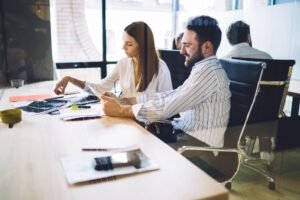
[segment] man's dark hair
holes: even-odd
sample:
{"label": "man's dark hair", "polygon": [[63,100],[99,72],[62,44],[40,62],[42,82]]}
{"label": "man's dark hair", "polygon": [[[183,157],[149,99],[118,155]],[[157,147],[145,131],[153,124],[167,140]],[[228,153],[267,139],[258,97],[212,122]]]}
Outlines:
{"label": "man's dark hair", "polygon": [[228,27],[227,33],[227,37],[230,44],[233,45],[238,44],[244,42],[248,42],[248,37],[250,34],[250,29],[249,25],[242,21],[237,21],[233,23]]}
{"label": "man's dark hair", "polygon": [[203,16],[198,16],[193,18],[188,21],[187,28],[188,30],[196,32],[198,41],[201,43],[203,43],[207,41],[209,41],[213,44],[214,50],[215,54],[216,53],[219,47],[221,41],[222,33],[220,28],[219,28],[217,20],[211,17],[202,15]]}

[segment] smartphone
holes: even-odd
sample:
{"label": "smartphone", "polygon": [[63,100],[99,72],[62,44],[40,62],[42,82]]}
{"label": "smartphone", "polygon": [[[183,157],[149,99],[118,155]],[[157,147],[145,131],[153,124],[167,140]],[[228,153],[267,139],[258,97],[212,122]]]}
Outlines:
{"label": "smartphone", "polygon": [[133,150],[135,151],[123,152],[114,154],[110,156],[102,157],[98,157],[94,158],[94,169],[97,170],[112,170],[115,168],[125,167],[132,166],[139,168],[141,161],[140,156],[139,158],[138,151]]}

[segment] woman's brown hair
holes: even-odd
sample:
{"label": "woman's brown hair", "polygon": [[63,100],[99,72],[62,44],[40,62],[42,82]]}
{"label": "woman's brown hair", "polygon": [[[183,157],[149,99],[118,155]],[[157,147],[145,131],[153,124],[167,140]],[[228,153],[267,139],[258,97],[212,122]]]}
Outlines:
{"label": "woman's brown hair", "polygon": [[138,86],[137,91],[140,92],[145,91],[154,76],[157,75],[158,71],[159,58],[156,50],[155,47],[154,39],[153,34],[150,28],[146,23],[140,21],[138,22],[134,22],[127,26],[124,30],[125,32],[135,39],[139,46],[138,69],[138,77],[136,77],[136,78],[140,77],[140,81],[138,81]]}

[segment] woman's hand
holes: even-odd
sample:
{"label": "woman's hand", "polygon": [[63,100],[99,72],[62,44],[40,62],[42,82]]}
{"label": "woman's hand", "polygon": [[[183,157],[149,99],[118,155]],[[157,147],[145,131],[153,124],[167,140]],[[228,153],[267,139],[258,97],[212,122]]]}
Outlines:
{"label": "woman's hand", "polygon": [[117,100],[120,98],[113,93],[111,92],[104,92],[100,95],[102,96],[106,96],[111,98]]}
{"label": "woman's hand", "polygon": [[69,82],[71,77],[67,76],[65,77],[57,83],[55,88],[54,91],[57,95],[64,94],[65,90],[66,86],[67,88],[68,82]]}

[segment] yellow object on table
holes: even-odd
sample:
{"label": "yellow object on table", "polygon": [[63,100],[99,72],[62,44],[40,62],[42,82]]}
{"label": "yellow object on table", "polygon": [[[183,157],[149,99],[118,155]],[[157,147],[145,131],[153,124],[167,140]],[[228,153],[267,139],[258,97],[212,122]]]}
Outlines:
{"label": "yellow object on table", "polygon": [[14,124],[15,124],[21,121],[21,118],[22,110],[17,108],[18,109],[12,109],[1,111],[0,112],[0,117],[2,122],[9,125],[9,128],[12,128]]}
{"label": "yellow object on table", "polygon": [[72,105],[71,108],[71,110],[78,110],[78,105]]}

